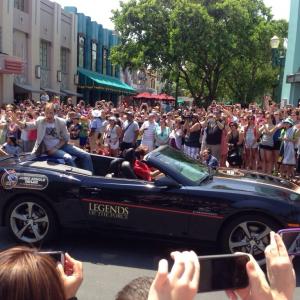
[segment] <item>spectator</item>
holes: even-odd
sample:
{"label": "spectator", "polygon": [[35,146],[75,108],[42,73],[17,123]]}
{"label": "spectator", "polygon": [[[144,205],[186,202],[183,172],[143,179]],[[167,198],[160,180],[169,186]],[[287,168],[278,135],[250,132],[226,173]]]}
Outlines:
{"label": "spectator", "polygon": [[115,299],[116,300],[147,300],[148,298],[149,290],[153,281],[153,277],[138,277],[130,282],[125,286],[123,288],[118,294]]}
{"label": "spectator", "polygon": [[234,166],[241,167],[243,162],[242,156],[243,150],[243,134],[239,131],[238,126],[238,124],[234,122],[229,123],[230,130],[227,137],[229,150],[228,151],[228,161],[230,166]]}
{"label": "spectator", "polygon": [[255,117],[253,116],[248,116],[248,121],[244,131],[244,136],[245,146],[244,144],[245,150],[245,165],[246,169],[257,170],[257,159],[258,154],[257,150],[258,148],[258,144],[257,142],[259,138],[258,129],[255,124]]}
{"label": "spectator", "polygon": [[170,128],[168,127],[167,126],[166,118],[162,118],[161,117],[159,126],[156,127],[155,134],[155,146],[158,147],[163,145],[167,145],[169,141],[170,132]]}
{"label": "spectator", "polygon": [[182,253],[178,252],[171,253],[171,257],[174,259],[174,264],[170,273],[168,271],[168,264],[167,260],[160,260],[157,273],[153,282],[150,288],[149,293],[148,300],[192,300],[196,295],[198,289],[200,273],[200,267],[198,258],[196,254],[192,251],[186,251]]}
{"label": "spectator", "polygon": [[171,132],[170,135],[170,145],[174,148],[178,150],[180,150],[182,149],[183,141],[183,131],[182,127],[184,122],[181,118],[176,118],[174,128]]}
{"label": "spectator", "polygon": [[275,131],[277,128],[275,125],[275,120],[272,114],[268,112],[265,115],[265,119],[262,124],[259,128],[259,132],[261,135],[261,140],[259,145],[261,161],[262,163],[262,171],[265,173],[272,174],[272,162],[273,152],[274,142],[273,135]]}
{"label": "spectator", "polygon": [[158,125],[155,121],[155,115],[154,113],[150,113],[147,121],[144,122],[140,130],[142,137],[141,146],[143,146],[147,147],[149,152],[153,150],[154,148],[155,132]]}
{"label": "spectator", "polygon": [[288,178],[292,178],[294,175],[294,168],[296,165],[295,144],[297,140],[298,136],[297,135],[297,130],[293,127],[294,125],[294,121],[290,118],[288,118],[283,121],[283,125],[284,127],[282,131],[281,136],[282,143],[280,153],[281,158],[280,160],[281,166],[280,171],[282,176]]}
{"label": "spectator", "polygon": [[120,150],[122,151],[126,149],[134,148],[136,145],[137,138],[139,133],[139,127],[138,123],[134,120],[134,115],[131,111],[127,111],[126,114],[127,119],[124,121],[122,130],[121,139],[121,145]]}
{"label": "spectator", "polygon": [[80,145],[80,139],[81,125],[79,122],[81,116],[79,115],[81,114],[75,114],[75,115],[72,119],[72,123],[69,129],[70,135],[70,140],[71,144],[77,147],[81,146]]}
{"label": "spectator", "polygon": [[212,157],[211,150],[209,149],[205,149],[202,154],[202,163],[210,168],[215,170],[219,167],[219,163],[217,159],[213,156]]}
{"label": "spectator", "polygon": [[296,284],[296,278],[292,263],[281,237],[273,232],[271,232],[270,245],[265,250],[267,269],[268,282],[266,276],[252,256],[250,261],[247,263],[246,268],[249,279],[249,285],[247,288],[236,291],[228,291],[227,294],[231,300],[237,300],[238,296],[243,300],[293,300]]}
{"label": "spectator", "polygon": [[114,157],[117,157],[119,154],[119,141],[121,136],[122,130],[118,124],[117,123],[117,119],[114,117],[110,117],[109,119],[109,123],[106,128],[105,131],[105,144],[107,144],[109,149],[110,155]]}
{"label": "spectator", "polygon": [[66,300],[75,297],[83,279],[82,267],[82,263],[74,259],[66,254],[65,264],[66,274],[61,263],[56,269],[56,262],[50,257],[40,253],[35,248],[21,247],[15,247],[1,252],[0,257],[0,278],[1,282],[0,289],[0,298],[4,300],[6,299],[15,300]]}
{"label": "spectator", "polygon": [[40,99],[41,103],[45,103],[49,102],[49,95],[45,92],[43,92],[40,97]]}
{"label": "spectator", "polygon": [[80,148],[85,149],[87,144],[89,128],[88,122],[88,118],[85,116],[81,116],[80,120],[81,130],[80,128],[79,138],[79,142]]}
{"label": "spectator", "polygon": [[21,153],[21,147],[17,144],[15,136],[11,135],[13,136],[8,136],[7,139],[6,143],[3,144],[2,147],[1,147],[5,154],[17,156]]}
{"label": "spectator", "polygon": [[207,126],[206,129],[206,138],[205,143],[206,141],[206,147],[211,149],[212,155],[218,159],[216,160],[219,160],[221,155],[222,132],[224,128],[224,122],[221,118],[221,112],[217,111],[215,115],[210,114],[206,120],[205,125]]}
{"label": "spectator", "polygon": [[101,137],[101,131],[104,121],[101,116],[102,116],[102,111],[95,109],[96,110],[92,110],[91,115],[92,115],[92,119],[90,123],[89,143],[90,147],[90,151],[91,153],[95,153],[97,150],[97,143]]}
{"label": "spectator", "polygon": [[198,116],[197,114],[192,114],[191,116],[187,117],[186,118],[184,126],[185,137],[184,146],[184,153],[188,156],[197,160],[199,156],[200,146],[201,124],[199,123]]}

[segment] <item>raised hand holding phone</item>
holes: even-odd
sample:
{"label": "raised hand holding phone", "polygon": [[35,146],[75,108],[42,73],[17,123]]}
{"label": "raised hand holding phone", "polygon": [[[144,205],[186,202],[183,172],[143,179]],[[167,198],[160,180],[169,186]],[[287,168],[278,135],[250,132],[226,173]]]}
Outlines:
{"label": "raised hand holding phone", "polygon": [[238,296],[243,300],[292,300],[296,285],[295,274],[291,260],[288,255],[287,251],[281,237],[273,232],[270,232],[270,244],[265,250],[267,270],[267,274],[269,281],[269,283],[260,267],[252,256],[246,266],[249,279],[249,286],[244,289],[227,291],[227,296],[232,300],[237,300]]}
{"label": "raised hand holding phone", "polygon": [[192,251],[186,251],[181,253],[179,252],[174,252],[170,255],[175,261],[173,266],[171,272],[168,273],[168,261],[164,259],[160,260],[157,274],[151,286],[149,291],[148,300],[193,300],[197,292],[199,280],[200,268],[198,258],[196,254]]}
{"label": "raised hand holding phone", "polygon": [[81,262],[74,259],[68,254],[66,252],[65,257],[65,263],[63,267],[63,265],[59,263],[57,267],[57,269],[61,276],[65,292],[66,298],[69,299],[75,297],[78,290],[83,280],[83,267]]}
{"label": "raised hand holding phone", "polygon": [[296,287],[296,280],[295,273],[292,262],[284,243],[280,235],[272,232],[270,234],[270,243],[265,250],[266,259],[267,265],[267,272],[271,288],[272,289],[273,299],[293,299],[293,295]]}
{"label": "raised hand holding phone", "polygon": [[278,233],[281,237],[285,246],[287,249],[289,255],[291,255],[295,256],[300,255],[300,228],[290,228],[286,229],[283,229],[278,231]]}
{"label": "raised hand holding phone", "polygon": [[241,253],[237,253],[235,254],[220,255],[206,256],[201,256],[198,258],[200,263],[200,275],[199,292],[207,292],[224,290],[233,289],[238,289],[245,288],[249,285],[249,281],[248,276],[246,270],[246,265],[250,260],[249,254]]}

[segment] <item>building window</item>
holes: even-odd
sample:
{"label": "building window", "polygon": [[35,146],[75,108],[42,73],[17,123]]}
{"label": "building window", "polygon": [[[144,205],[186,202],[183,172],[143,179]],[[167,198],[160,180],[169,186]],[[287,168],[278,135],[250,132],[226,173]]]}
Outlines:
{"label": "building window", "polygon": [[102,69],[102,74],[106,75],[107,73],[107,54],[108,50],[105,48],[103,48],[103,54]]}
{"label": "building window", "polygon": [[61,48],[60,57],[61,55],[61,71],[64,73],[68,73],[68,49],[64,48]]}
{"label": "building window", "polygon": [[79,35],[78,46],[78,66],[82,68],[84,67],[84,53],[85,55],[84,47],[85,41],[84,37],[80,36]]}
{"label": "building window", "polygon": [[40,63],[41,67],[45,69],[49,69],[50,63],[50,45],[49,43],[45,41],[41,41],[40,46]]}
{"label": "building window", "polygon": [[97,44],[94,42],[92,42],[91,60],[91,63],[92,71],[95,71],[96,73],[97,61]]}
{"label": "building window", "polygon": [[14,6],[17,10],[18,9],[22,11],[25,11],[25,0],[14,0]]}

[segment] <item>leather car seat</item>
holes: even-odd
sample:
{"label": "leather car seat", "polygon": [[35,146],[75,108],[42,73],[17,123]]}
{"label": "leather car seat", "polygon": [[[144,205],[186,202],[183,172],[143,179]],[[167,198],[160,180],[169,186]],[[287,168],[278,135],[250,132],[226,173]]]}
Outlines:
{"label": "leather car seat", "polygon": [[121,165],[121,173],[122,177],[129,179],[137,179],[137,176],[135,174],[133,169],[128,161],[123,161]]}
{"label": "leather car seat", "polygon": [[122,158],[117,158],[113,159],[110,163],[109,168],[107,173],[110,174],[114,174],[114,177],[120,177],[120,171],[122,162],[124,162],[124,159]]}

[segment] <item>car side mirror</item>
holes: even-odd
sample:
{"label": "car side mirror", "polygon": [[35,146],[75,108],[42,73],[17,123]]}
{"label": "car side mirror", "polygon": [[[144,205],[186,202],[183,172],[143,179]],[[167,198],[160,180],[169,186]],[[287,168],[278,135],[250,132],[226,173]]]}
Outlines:
{"label": "car side mirror", "polygon": [[181,186],[180,184],[173,179],[167,176],[163,176],[155,180],[155,186],[158,187],[167,189],[174,188],[180,188]]}

